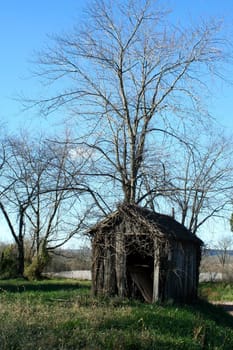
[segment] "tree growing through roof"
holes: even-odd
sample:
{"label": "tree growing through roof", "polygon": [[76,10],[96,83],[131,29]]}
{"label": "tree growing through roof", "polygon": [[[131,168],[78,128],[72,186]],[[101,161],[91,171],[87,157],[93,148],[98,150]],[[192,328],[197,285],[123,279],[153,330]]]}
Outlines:
{"label": "tree growing through roof", "polygon": [[[47,115],[60,108],[67,108],[75,115],[78,126],[79,146],[89,150],[91,166],[85,173],[91,187],[101,194],[101,208],[107,208],[117,201],[123,201],[127,203],[145,203],[157,188],[152,188],[150,180],[150,170],[155,159],[163,157],[160,151],[163,147],[163,143],[171,137],[188,146],[192,141],[192,137],[187,137],[186,129],[191,130],[193,122],[197,123],[203,115],[205,121],[208,116],[208,111],[204,109],[203,91],[208,94],[208,76],[219,75],[219,69],[226,58],[226,47],[219,34],[220,24],[213,21],[185,28],[173,25],[169,20],[169,12],[162,9],[156,1],[113,1],[98,0],[92,1],[83,22],[78,24],[68,35],[54,36],[51,48],[39,55],[37,74],[54,87],[55,93],[31,102],[40,106],[42,112]],[[163,178],[164,173],[163,162],[157,162],[157,178]],[[166,182],[161,181],[160,185],[165,186]]]}

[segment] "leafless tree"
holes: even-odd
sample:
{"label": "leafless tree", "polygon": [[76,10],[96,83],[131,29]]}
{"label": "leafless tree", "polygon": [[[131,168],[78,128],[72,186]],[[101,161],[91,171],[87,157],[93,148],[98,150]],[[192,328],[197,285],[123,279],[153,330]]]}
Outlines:
{"label": "leafless tree", "polygon": [[211,262],[213,267],[214,265],[216,270],[222,272],[222,280],[227,281],[232,281],[232,255],[233,239],[231,234],[222,233],[214,246],[214,250],[216,255],[216,260],[215,264],[214,264],[213,258]]}
{"label": "leafless tree", "polygon": [[2,215],[17,246],[18,252],[18,272],[20,276],[23,276],[24,268],[24,241],[25,229],[24,222],[25,212],[30,204],[30,201],[33,196],[33,189],[25,188],[25,184],[27,180],[27,167],[26,162],[22,163],[19,156],[18,151],[14,146],[14,141],[9,139],[4,139],[4,152],[6,156],[1,171],[1,181],[0,204],[0,210]]}
{"label": "leafless tree", "polygon": [[[30,224],[34,253],[36,270],[38,277],[43,270],[44,265],[49,252],[53,251],[61,247],[71,239],[74,235],[77,236],[85,226],[85,220],[89,213],[92,203],[88,198],[88,189],[82,176],[80,171],[83,166],[83,159],[79,157],[72,157],[70,145],[66,141],[62,144],[55,142],[50,142],[46,143],[44,152],[45,156],[44,170],[42,176],[38,177],[36,181],[38,190],[37,195],[26,214],[27,219]],[[48,157],[50,154],[49,163],[48,165]]]}
{"label": "leafless tree", "polygon": [[224,271],[226,264],[229,263],[230,259],[230,256],[229,251],[232,249],[233,239],[231,236],[226,236],[221,237],[217,243],[216,246],[217,252],[217,256],[221,267],[223,271]]}
{"label": "leafless tree", "polygon": [[163,166],[170,167],[170,173],[165,173],[165,179],[164,194],[163,198],[165,203],[172,203],[168,206],[173,208],[178,220],[194,233],[210,218],[214,216],[217,217],[224,216],[229,217],[233,187],[233,179],[232,146],[230,141],[216,135],[213,140],[208,140],[205,146],[200,146],[197,148],[186,148],[182,150],[175,150],[179,157],[173,157]]}
{"label": "leafless tree", "polygon": [[[69,162],[70,154],[66,142],[62,145],[54,144],[45,140],[41,139],[33,141],[21,135],[21,137],[9,138],[7,150],[8,158],[4,170],[4,174],[0,199],[0,210],[8,226],[18,248],[19,258],[19,274],[24,275],[25,251],[25,240],[31,238],[31,249],[33,261],[33,267],[37,276],[41,273],[46,262],[48,251],[62,246],[75,234],[81,229],[85,216],[84,212],[86,208],[78,211],[76,204],[79,197],[86,191],[86,187],[81,183],[79,173],[81,163],[80,159],[76,159],[75,164],[72,160],[72,168]],[[72,181],[75,176],[75,187]]]}
{"label": "leafless tree", "polygon": [[[162,145],[164,137],[172,137],[184,143],[188,143],[181,131],[184,127],[191,128],[191,120],[197,123],[201,117],[208,117],[208,111],[204,109],[203,91],[208,95],[208,84],[209,76],[220,75],[219,67],[227,60],[225,42],[221,40],[219,32],[220,28],[219,23],[211,22],[188,28],[176,27],[169,22],[168,12],[160,9],[156,1],[112,1],[98,0],[92,2],[83,22],[78,24],[72,33],[53,37],[53,45],[47,51],[40,53],[36,74],[45,79],[47,84],[46,96],[33,101],[33,105],[38,105],[43,113],[47,115],[60,108],[68,110],[75,116],[78,124],[78,136],[83,136],[76,145],[85,149],[89,152],[93,167],[86,176],[91,178],[91,184],[96,192],[101,191],[107,205],[109,195],[116,201],[124,201],[128,203],[141,202],[153,194],[141,180],[150,180],[149,170],[153,162],[152,150],[158,160],[158,150],[153,145]],[[161,162],[159,173],[163,174],[163,167]],[[50,84],[53,90],[50,95]]]}

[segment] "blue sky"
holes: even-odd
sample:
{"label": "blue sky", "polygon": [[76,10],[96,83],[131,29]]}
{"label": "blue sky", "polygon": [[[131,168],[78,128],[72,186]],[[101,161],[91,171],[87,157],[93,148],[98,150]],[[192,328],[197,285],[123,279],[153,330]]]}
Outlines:
{"label": "blue sky", "polygon": [[[20,128],[32,130],[40,128],[46,130],[54,128],[55,118],[48,120],[38,120],[32,111],[22,112],[20,103],[15,100],[18,94],[23,94],[29,96],[39,91],[39,87],[35,84],[35,80],[31,79],[31,75],[30,71],[33,67],[31,61],[33,60],[35,51],[45,48],[48,41],[48,34],[59,33],[71,30],[73,25],[79,21],[82,15],[82,10],[86,2],[85,0],[9,0],[0,2],[0,41],[1,45],[0,66],[0,124],[7,123],[9,129],[14,132]],[[223,19],[225,24],[225,32],[228,38],[233,38],[233,0],[173,0],[161,1],[159,2],[174,10],[172,17],[176,22],[183,24],[194,23],[208,17],[215,17]],[[220,124],[225,125],[231,132],[233,129],[233,120],[232,116],[233,106],[233,86],[220,83],[215,86],[213,96],[209,102],[211,111],[214,115]],[[227,75],[233,80],[233,66]]]}
{"label": "blue sky", "polygon": [[77,20],[80,15],[82,6],[84,2],[71,0],[60,1],[52,0],[7,0],[0,3],[0,41],[1,45],[0,66],[0,75],[1,79],[0,90],[0,120],[8,123],[9,128],[13,130],[17,127],[28,128],[32,127],[36,122],[32,112],[22,113],[22,107],[15,99],[19,94],[23,94],[27,96],[37,91],[31,72],[33,65],[31,62],[35,57],[35,51],[39,50],[45,47],[48,42],[48,35],[71,29],[73,25]]}
{"label": "blue sky", "polygon": [[[31,75],[30,70],[34,68],[32,62],[36,50],[44,48],[48,42],[48,34],[57,33],[71,30],[72,26],[78,22],[82,15],[82,9],[85,5],[85,0],[42,0],[38,1],[26,0],[9,0],[0,3],[0,41],[1,45],[0,66],[0,75],[1,79],[0,90],[0,120],[8,123],[11,130],[19,127],[28,128],[38,124],[35,117],[32,112],[22,113],[20,104],[13,99],[19,94],[24,94],[27,96],[38,91],[39,87],[35,85],[35,80],[31,79]],[[233,0],[168,0],[166,1],[159,1],[173,10],[173,17],[175,21],[186,24],[189,22],[196,22],[201,18],[214,17],[223,18],[225,21],[226,34],[230,37],[233,32],[232,28],[233,22]],[[233,100],[232,98],[233,88],[222,83],[217,86],[210,104],[211,109],[214,113],[219,122],[232,129],[233,127],[233,119],[231,115],[233,108]],[[39,125],[47,127],[48,121],[44,121]]]}

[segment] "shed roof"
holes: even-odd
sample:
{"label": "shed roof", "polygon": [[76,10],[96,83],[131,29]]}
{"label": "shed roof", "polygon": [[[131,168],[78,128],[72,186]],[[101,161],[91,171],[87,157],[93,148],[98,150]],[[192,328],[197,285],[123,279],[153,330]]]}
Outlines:
{"label": "shed roof", "polygon": [[130,221],[132,225],[139,226],[143,229],[144,233],[156,233],[161,236],[166,236],[176,240],[177,241],[191,241],[197,244],[202,245],[203,243],[200,239],[183,225],[176,221],[173,217],[152,211],[146,208],[141,207],[136,205],[128,204],[122,204],[118,206],[118,209],[110,214],[104,219],[91,228],[89,231],[90,234],[94,234],[99,231],[109,233],[115,225],[117,225],[124,220]]}

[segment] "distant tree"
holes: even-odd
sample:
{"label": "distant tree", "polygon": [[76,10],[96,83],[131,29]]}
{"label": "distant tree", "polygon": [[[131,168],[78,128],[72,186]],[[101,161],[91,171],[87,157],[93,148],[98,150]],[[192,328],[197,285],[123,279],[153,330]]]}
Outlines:
{"label": "distant tree", "polygon": [[84,270],[91,270],[91,256],[92,256],[90,248],[84,246],[78,249],[57,249],[52,251],[50,257],[51,255],[51,258],[47,267],[46,268],[46,272],[59,272],[63,271]]}
{"label": "distant tree", "polygon": [[218,260],[221,267],[222,272],[225,272],[226,265],[230,262],[230,256],[229,251],[232,249],[233,245],[233,237],[225,235],[223,235],[218,241],[216,245],[217,253]]}

